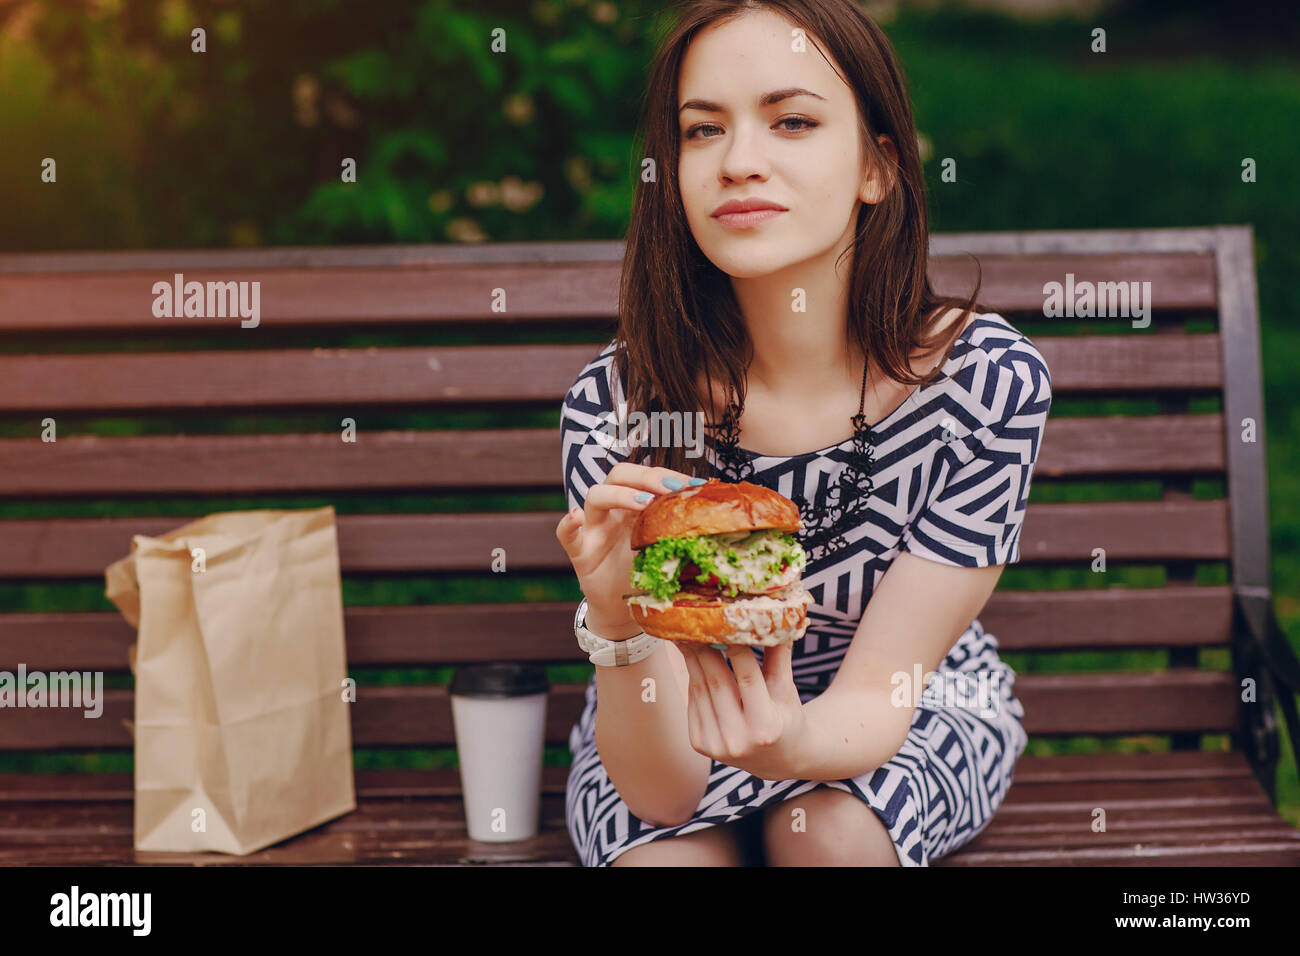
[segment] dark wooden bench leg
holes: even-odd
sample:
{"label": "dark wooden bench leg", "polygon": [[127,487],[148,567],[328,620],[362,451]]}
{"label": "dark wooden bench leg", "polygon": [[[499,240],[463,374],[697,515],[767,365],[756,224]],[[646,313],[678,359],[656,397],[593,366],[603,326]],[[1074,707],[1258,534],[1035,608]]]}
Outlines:
{"label": "dark wooden bench leg", "polygon": [[1297,710],[1296,696],[1300,694],[1300,664],[1276,616],[1268,593],[1254,593],[1254,589],[1237,589],[1234,598],[1233,652],[1238,675],[1256,678],[1256,700],[1252,703],[1242,702],[1242,727],[1238,744],[1246,754],[1258,779],[1276,805],[1276,767],[1280,751],[1279,735],[1273,708],[1274,700],[1280,705],[1286,722],[1296,766],[1300,766],[1300,714]]}

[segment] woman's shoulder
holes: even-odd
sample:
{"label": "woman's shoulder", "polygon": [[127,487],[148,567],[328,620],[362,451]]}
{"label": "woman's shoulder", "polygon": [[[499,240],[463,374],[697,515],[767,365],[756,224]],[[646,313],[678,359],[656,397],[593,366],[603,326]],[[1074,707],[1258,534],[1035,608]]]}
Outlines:
{"label": "woman's shoulder", "polygon": [[627,449],[618,429],[618,405],[623,399],[613,364],[615,342],[611,342],[585,364],[566,393],[561,410],[560,425],[564,479],[570,507],[583,505],[590,487],[603,481],[614,465],[628,459]]}
{"label": "woman's shoulder", "polygon": [[966,331],[966,338],[970,349],[979,351],[989,360],[1002,365],[1006,365],[1021,362],[1037,367],[1043,372],[1047,372],[1046,362],[1032,339],[1016,327],[1004,316],[997,312],[977,313]]}
{"label": "woman's shoulder", "polygon": [[965,404],[978,406],[999,417],[1010,402],[1012,411],[1032,402],[1050,402],[1051,392],[1050,370],[1040,350],[1032,340],[997,311],[976,314],[954,349],[945,372],[961,391]]}
{"label": "woman's shoulder", "polygon": [[624,393],[618,378],[614,362],[617,340],[613,339],[583,366],[567,391],[563,404],[565,416],[584,415],[599,415],[614,411],[618,402],[625,401]]}

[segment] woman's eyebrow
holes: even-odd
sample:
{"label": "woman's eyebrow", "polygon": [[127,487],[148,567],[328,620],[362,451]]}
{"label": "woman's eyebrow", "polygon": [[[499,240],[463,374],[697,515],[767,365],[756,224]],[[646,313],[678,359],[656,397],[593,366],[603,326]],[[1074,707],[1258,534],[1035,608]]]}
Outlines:
{"label": "woman's eyebrow", "polygon": [[[826,100],[821,95],[802,88],[787,88],[766,93],[759,97],[758,102],[759,107],[766,107],[792,97],[802,95],[811,96],[821,100]],[[686,101],[679,109],[679,113],[688,109],[695,109],[708,112],[723,112],[725,108],[714,102],[701,99],[693,99]]]}

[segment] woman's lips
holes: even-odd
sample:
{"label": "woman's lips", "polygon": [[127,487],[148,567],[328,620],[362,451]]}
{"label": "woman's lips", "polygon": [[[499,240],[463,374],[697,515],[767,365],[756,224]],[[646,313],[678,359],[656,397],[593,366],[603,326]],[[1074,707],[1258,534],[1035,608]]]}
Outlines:
{"label": "woman's lips", "polygon": [[722,224],[736,228],[749,228],[782,213],[787,210],[767,208],[750,211],[724,214],[714,217]]}

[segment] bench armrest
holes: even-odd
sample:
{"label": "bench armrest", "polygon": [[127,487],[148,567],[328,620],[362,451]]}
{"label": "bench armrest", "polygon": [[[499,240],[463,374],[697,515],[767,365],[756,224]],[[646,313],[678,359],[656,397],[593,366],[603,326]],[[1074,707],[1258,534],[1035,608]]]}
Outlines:
{"label": "bench armrest", "polygon": [[[1300,767],[1300,716],[1297,712],[1296,696],[1300,693],[1300,661],[1291,647],[1274,611],[1270,592],[1261,588],[1241,588],[1234,591],[1234,627],[1251,659],[1263,668],[1277,685],[1277,698],[1284,715],[1296,764]],[[1259,714],[1261,721],[1252,725],[1258,756],[1271,763],[1276,761],[1278,750],[1275,722],[1271,710],[1271,690],[1261,679],[1258,700],[1269,712]]]}

